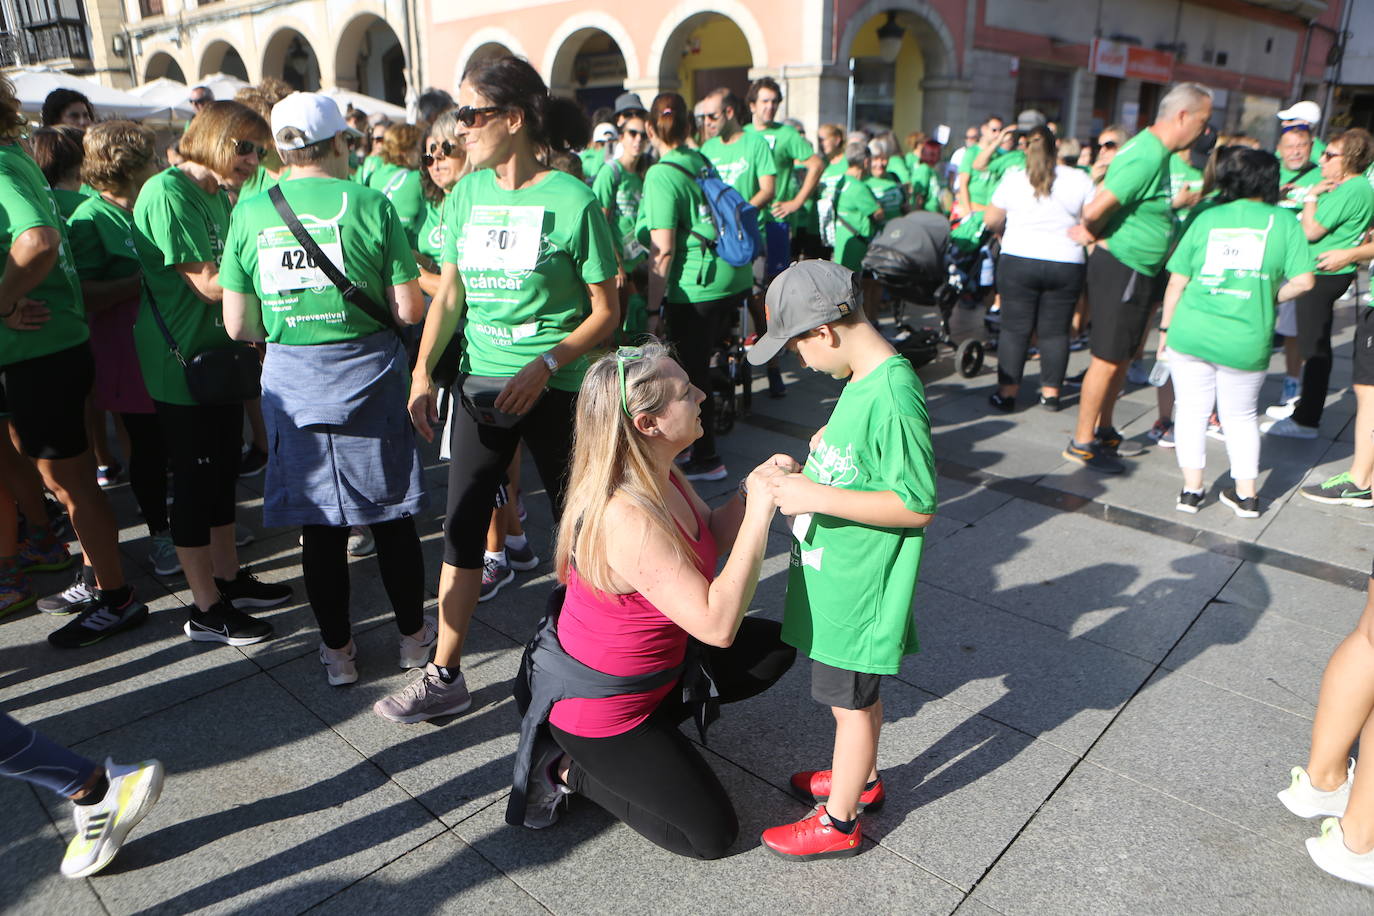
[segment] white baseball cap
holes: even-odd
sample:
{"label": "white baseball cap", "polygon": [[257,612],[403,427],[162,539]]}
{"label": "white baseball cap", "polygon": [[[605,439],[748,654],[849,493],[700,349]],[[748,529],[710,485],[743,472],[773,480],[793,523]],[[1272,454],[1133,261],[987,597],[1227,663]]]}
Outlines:
{"label": "white baseball cap", "polygon": [[601,142],[610,141],[618,139],[619,134],[615,126],[609,123],[603,122],[595,126],[592,136],[594,142]]}
{"label": "white baseball cap", "polygon": [[[360,138],[360,133],[348,125],[335,101],[330,97],[315,93],[295,92],[278,102],[271,111],[271,127],[278,150],[289,150],[298,149],[333,138],[341,133]],[[280,139],[281,131],[292,127],[302,135],[286,142]]]}
{"label": "white baseball cap", "polygon": [[1316,102],[1304,100],[1296,103],[1289,108],[1278,112],[1277,117],[1281,120],[1293,120],[1306,122],[1314,125],[1320,122],[1322,114],[1321,108]]}

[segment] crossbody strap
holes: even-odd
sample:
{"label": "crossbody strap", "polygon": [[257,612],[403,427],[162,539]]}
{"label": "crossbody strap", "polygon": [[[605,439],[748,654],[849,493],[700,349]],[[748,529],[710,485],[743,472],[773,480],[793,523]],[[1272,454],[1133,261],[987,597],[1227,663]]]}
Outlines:
{"label": "crossbody strap", "polygon": [[155,322],[165,340],[172,355],[183,368],[187,367],[187,362],[173,336],[167,326],[145,277],[144,277],[141,284]]}
{"label": "crossbody strap", "polygon": [[[701,244],[703,248],[714,251],[717,244],[715,240],[709,239],[689,227],[688,234],[695,237]],[[681,164],[662,160],[661,164],[669,166],[681,172],[694,182],[698,181],[698,176]],[[718,237],[720,232],[719,227],[716,223],[714,212],[708,200],[707,209]]]}
{"label": "crossbody strap", "polygon": [[345,276],[339,267],[328,258],[305,229],[278,186],[269,189],[268,195],[281,218],[285,221],[287,227],[315,264],[338,289],[344,300],[358,308],[376,321],[399,335],[400,330],[391,314]]}

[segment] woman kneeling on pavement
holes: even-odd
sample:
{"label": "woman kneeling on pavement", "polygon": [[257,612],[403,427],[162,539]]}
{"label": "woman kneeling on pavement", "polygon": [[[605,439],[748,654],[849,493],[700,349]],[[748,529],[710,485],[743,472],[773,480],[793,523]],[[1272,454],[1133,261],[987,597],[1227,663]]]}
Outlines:
{"label": "woman kneeling on pavement", "polygon": [[[749,698],[770,687],[791,666],[796,650],[781,643],[779,623],[745,616],[757,584],[774,506],[764,481],[797,465],[782,455],[755,469],[730,500],[712,511],[697,494],[673,459],[702,434],[701,405],[705,397],[661,344],[651,343],[604,356],[587,372],[577,405],[571,481],[557,545],[557,570],[567,592],[523,670],[534,670],[525,730],[532,733],[546,715],[553,741],[542,738],[525,782],[518,764],[515,791],[506,820],[539,829],[555,823],[559,803],[567,793],[583,794],[654,843],[678,854],[705,859],[721,857],[737,837],[738,825],[733,806],[712,770],[678,726],[694,712],[682,697],[698,652],[703,653],[723,703]],[[559,670],[542,664],[550,650],[607,691],[592,699],[559,681]],[[718,577],[714,573],[719,552],[730,555]],[[645,692],[641,688],[657,672],[661,683]]]}
{"label": "woman kneeling on pavement", "polygon": [[1196,513],[1205,495],[1206,426],[1214,407],[1222,423],[1234,487],[1223,489],[1219,499],[1241,517],[1259,517],[1256,487],[1261,442],[1256,418],[1258,395],[1270,360],[1276,301],[1291,299],[1314,288],[1314,262],[1300,228],[1287,212],[1278,208],[1278,161],[1269,153],[1232,147],[1219,151],[1216,161],[1217,196],[1213,205],[1198,210],[1166,266],[1170,273],[1160,328],[1159,359],[1167,361],[1174,384],[1176,456],[1185,481],[1176,506],[1181,512]]}

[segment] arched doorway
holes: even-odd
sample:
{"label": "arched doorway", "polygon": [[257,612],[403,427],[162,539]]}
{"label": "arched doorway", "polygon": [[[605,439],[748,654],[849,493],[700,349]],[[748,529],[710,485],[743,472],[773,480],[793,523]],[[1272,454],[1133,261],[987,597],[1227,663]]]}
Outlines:
{"label": "arched doorway", "polygon": [[853,63],[849,115],[853,126],[878,125],[891,128],[900,137],[949,117],[949,98],[932,98],[931,83],[945,84],[955,73],[952,38],[938,13],[922,0],[870,0],[852,20],[841,47]]}
{"label": "arched doorway", "polygon": [[365,14],[356,17],[344,28],[336,50],[335,65],[336,79],[341,87],[353,89],[366,95],[399,105],[405,105],[407,88],[405,55],[398,36],[384,20],[372,14]]}
{"label": "arched doorway", "polygon": [[283,28],[276,32],[268,42],[264,51],[262,75],[280,78],[294,89],[301,91],[317,91],[321,85],[319,61],[313,48],[305,36],[295,29]]}
{"label": "arched doorway", "polygon": [[144,83],[159,78],[169,78],[183,83],[187,82],[184,72],[176,60],[170,54],[163,52],[157,52],[150,56],[144,70]]}
{"label": "arched doorway", "polygon": [[551,69],[550,89],[553,94],[572,96],[589,113],[605,108],[613,107],[616,97],[624,91],[627,74],[626,59],[615,39],[606,32],[596,28],[585,28],[577,31],[566,39],[555,55]]}
{"label": "arched doorway", "polygon": [[199,76],[203,77],[218,73],[223,73],[250,82],[245,63],[237,51],[225,41],[215,41],[208,46],[202,57],[199,69]]}
{"label": "arched doorway", "polygon": [[659,68],[659,84],[665,88],[676,86],[690,106],[718,87],[727,87],[743,98],[749,87],[749,71],[753,64],[753,53],[744,31],[730,17],[714,12],[702,12],[688,17],[674,29],[665,45]]}

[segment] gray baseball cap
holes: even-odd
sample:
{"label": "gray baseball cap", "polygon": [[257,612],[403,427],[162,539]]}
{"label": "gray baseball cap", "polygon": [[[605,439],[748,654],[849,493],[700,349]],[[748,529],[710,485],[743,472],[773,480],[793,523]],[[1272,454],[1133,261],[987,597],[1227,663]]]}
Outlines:
{"label": "gray baseball cap", "polygon": [[836,321],[861,308],[863,301],[859,274],[831,261],[811,259],[797,262],[778,275],[769,286],[765,300],[767,330],[748,352],[749,363],[761,366],[778,354],[789,341],[822,325]]}

